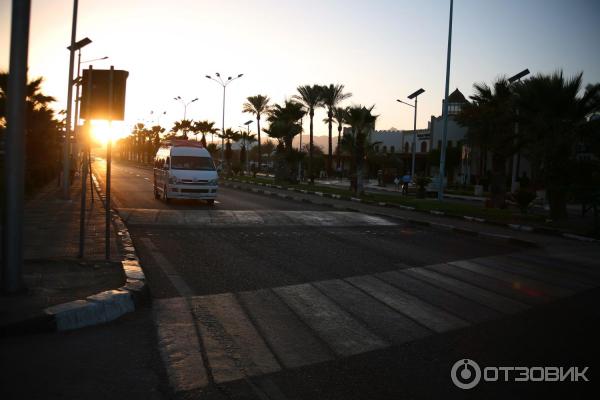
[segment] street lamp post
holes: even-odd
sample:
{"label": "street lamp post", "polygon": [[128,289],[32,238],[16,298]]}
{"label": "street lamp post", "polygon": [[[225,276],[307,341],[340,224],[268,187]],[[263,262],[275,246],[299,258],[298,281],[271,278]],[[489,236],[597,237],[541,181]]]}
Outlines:
{"label": "street lamp post", "polygon": [[245,166],[246,174],[248,174],[248,156],[249,150],[250,149],[246,148],[246,138],[250,139],[250,126],[253,122],[253,120],[249,120],[243,124],[246,125],[247,129],[247,134],[244,138],[244,148],[246,153],[245,158]]}
{"label": "street lamp post", "polygon": [[448,112],[448,103],[451,56],[452,29],[453,11],[453,0],[450,0],[449,27],[447,53],[446,78],[445,85],[445,98],[443,106],[443,126],[442,147],[440,150],[439,186],[437,200],[443,200],[445,167],[446,155]]}
{"label": "street lamp post", "polygon": [[233,78],[230,76],[225,80],[221,79],[220,73],[216,72],[215,74],[217,79],[214,78],[209,75],[206,75],[206,78],[214,81],[221,85],[223,89],[223,96],[222,119],[222,139],[221,154],[221,158],[220,162],[223,166],[224,154],[224,146],[225,146],[224,142],[225,122],[224,123],[225,117],[225,104],[226,88],[228,84],[237,79],[241,78],[244,74],[240,74]]}
{"label": "street lamp post", "polygon": [[[187,109],[188,106],[192,103],[197,101],[198,99],[199,98],[194,98],[194,99],[186,103],[181,96],[177,96],[173,98],[173,99],[177,101],[181,101],[184,107],[183,121],[186,121]],[[184,131],[185,138],[187,138],[187,128],[185,128]]]}
{"label": "street lamp post", "polygon": [[[520,160],[520,154],[517,150],[513,156],[512,176],[511,183],[511,192],[514,192],[516,190],[518,175],[518,164]],[[521,81],[520,80],[531,72],[527,68],[519,73],[507,79],[509,83],[511,85]],[[519,140],[518,139],[519,129],[519,125],[518,121],[519,111],[518,106],[515,110],[517,119],[515,122],[514,132],[515,130],[515,141]]]}
{"label": "street lamp post", "polygon": [[415,170],[416,150],[416,141],[417,135],[416,131],[417,117],[417,108],[418,104],[417,99],[420,94],[424,93],[424,89],[421,88],[416,91],[408,96],[408,99],[414,99],[414,105],[405,102],[398,99],[396,101],[414,108],[414,113],[413,136],[412,155],[411,170],[411,181],[414,181]]}

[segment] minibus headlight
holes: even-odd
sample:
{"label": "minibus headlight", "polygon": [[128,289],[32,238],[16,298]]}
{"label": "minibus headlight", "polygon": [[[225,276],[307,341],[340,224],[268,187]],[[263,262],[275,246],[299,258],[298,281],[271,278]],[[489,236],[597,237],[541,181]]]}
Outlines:
{"label": "minibus headlight", "polygon": [[171,184],[175,184],[179,182],[178,178],[175,176],[169,176],[169,183]]}

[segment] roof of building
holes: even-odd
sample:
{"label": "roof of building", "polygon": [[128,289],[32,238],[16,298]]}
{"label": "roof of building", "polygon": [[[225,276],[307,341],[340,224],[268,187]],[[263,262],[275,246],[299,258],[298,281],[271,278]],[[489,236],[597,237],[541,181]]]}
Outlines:
{"label": "roof of building", "polygon": [[460,92],[458,88],[456,90],[451,93],[448,97],[449,103],[464,103],[468,102],[464,95]]}

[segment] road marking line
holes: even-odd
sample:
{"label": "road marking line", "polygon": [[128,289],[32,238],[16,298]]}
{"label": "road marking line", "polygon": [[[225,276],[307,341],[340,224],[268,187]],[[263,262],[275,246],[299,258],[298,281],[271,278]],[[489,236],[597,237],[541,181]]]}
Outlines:
{"label": "road marking line", "polygon": [[272,289],[317,333],[339,356],[348,356],[387,347],[388,343],[367,329],[362,323],[358,321],[310,284],[302,284],[291,286]]}
{"label": "road marking line", "polygon": [[144,244],[158,265],[165,274],[178,293],[182,296],[188,297],[193,295],[193,291],[179,274],[173,266],[162,253],[160,253],[150,238],[141,238],[142,243]]}
{"label": "road marking line", "polygon": [[279,371],[281,367],[240,306],[233,294],[228,293],[215,295],[190,298],[190,304],[200,331],[214,380],[218,383],[227,382],[257,375],[261,375]]}
{"label": "road marking line", "polygon": [[167,299],[156,299],[153,304],[154,322],[157,330],[158,346],[168,377],[171,386],[175,392],[192,390],[209,385],[209,380],[200,349],[195,324],[186,299],[180,297]]}
{"label": "road marking line", "polygon": [[305,323],[301,321],[277,295],[268,289],[238,293],[238,298],[270,347],[280,362],[287,368],[293,368],[328,361],[333,358],[333,354],[324,343],[319,340],[311,331]]}
{"label": "road marking line", "polygon": [[366,276],[350,277],[345,280],[363,290],[380,301],[436,332],[441,333],[450,330],[468,326],[467,322],[455,316],[429,304],[392,286],[373,276],[367,275]]}
{"label": "road marking line", "polygon": [[435,285],[492,308],[503,313],[510,314],[523,311],[529,307],[524,304],[519,302],[495,293],[480,288],[462,281],[422,268],[403,269],[402,272]]}

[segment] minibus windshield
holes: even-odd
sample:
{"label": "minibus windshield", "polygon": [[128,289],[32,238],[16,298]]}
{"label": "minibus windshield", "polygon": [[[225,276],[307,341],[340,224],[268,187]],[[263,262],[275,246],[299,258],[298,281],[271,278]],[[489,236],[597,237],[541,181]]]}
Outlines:
{"label": "minibus windshield", "polygon": [[171,159],[171,169],[180,170],[209,170],[211,171],[215,169],[214,165],[211,158],[206,157],[186,156],[173,156]]}

